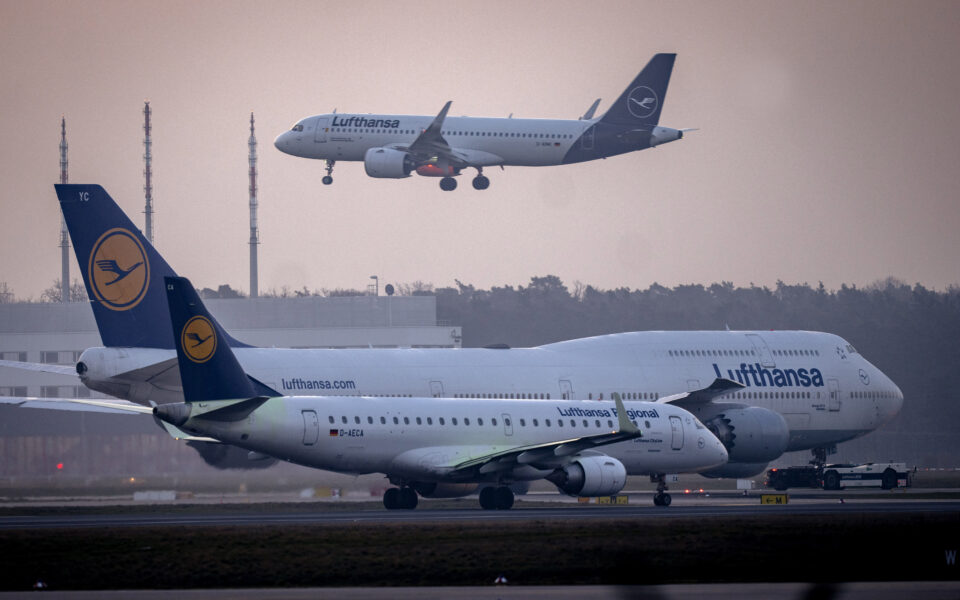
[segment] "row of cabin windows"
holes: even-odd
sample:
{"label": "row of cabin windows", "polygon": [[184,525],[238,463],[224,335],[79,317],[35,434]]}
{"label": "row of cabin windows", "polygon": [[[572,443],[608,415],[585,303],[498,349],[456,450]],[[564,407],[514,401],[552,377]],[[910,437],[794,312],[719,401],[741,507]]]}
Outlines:
{"label": "row of cabin windows", "polygon": [[[551,393],[467,393],[463,394],[454,394],[454,398],[506,399],[551,399]],[[621,399],[626,400],[654,400],[659,398],[659,393],[655,392],[620,392]],[[599,392],[598,399],[604,400],[604,394]],[[594,399],[594,393],[588,393],[588,399]],[[573,399],[569,398],[564,397],[564,399]]]}
{"label": "row of cabin windows", "polygon": [[[525,138],[550,139],[569,139],[574,136],[567,134],[526,133],[491,132],[477,131],[443,131],[441,135],[450,136],[475,137]],[[411,135],[417,132],[414,130],[375,129],[361,128],[347,128],[335,127],[330,129],[331,132],[385,134],[406,134]]]}
{"label": "row of cabin windows", "polygon": [[[469,417],[450,417],[450,424],[456,426],[462,422],[463,426],[470,426],[472,421]],[[434,425],[433,417],[424,417],[414,417],[415,425]],[[478,416],[473,422],[478,426],[483,426],[485,422],[484,418]],[[497,427],[499,419],[492,417],[487,420],[492,427]],[[341,424],[350,425],[350,419],[343,414],[340,418]],[[510,417],[503,417],[503,425],[510,428],[512,424]],[[592,426],[598,429],[604,426],[600,419],[595,419]],[[539,418],[534,418],[530,420],[532,427],[540,427],[540,422]],[[582,427],[587,428],[592,427],[589,419],[581,419]],[[441,426],[446,425],[446,417],[437,417],[437,424]],[[520,427],[527,427],[527,419],[522,417],[518,419]],[[543,420],[544,426],[549,427],[553,426],[554,421],[548,418]],[[614,428],[614,422],[610,419],[606,419],[606,426],[609,430]],[[555,419],[556,427],[564,427],[565,423],[563,419]],[[392,419],[393,425],[400,425],[401,418],[393,415]],[[402,418],[403,425],[411,425],[411,418],[406,416]],[[361,417],[355,415],[352,422],[357,425],[362,424]],[[384,416],[379,416],[380,425],[386,425],[388,419]],[[374,417],[367,415],[366,422],[371,425],[375,423]],[[577,427],[576,419],[569,419],[569,427]],[[336,424],[336,418],[331,414],[328,418],[330,424]],[[644,425],[648,430],[651,426],[649,421],[645,421]],[[636,421],[632,421],[634,425],[638,425]]]}
{"label": "row of cabin windows", "polygon": [[815,392],[805,391],[774,391],[770,392],[766,391],[761,392],[749,391],[727,393],[726,397],[730,398],[755,400],[760,399],[818,399],[822,396],[819,391]]}
{"label": "row of cabin windows", "polygon": [[891,390],[877,390],[873,391],[852,392],[851,397],[858,399],[873,399],[890,398],[892,399],[901,397],[899,393]]}
{"label": "row of cabin windows", "polygon": [[[718,350],[714,349],[706,350],[698,349],[696,350],[671,350],[667,353],[672,357],[691,357],[695,356],[699,357],[703,356],[718,357],[745,357],[749,356],[754,357],[758,354],[752,349],[744,350],[740,349],[728,350]],[[801,349],[795,350],[778,350],[771,351],[776,356],[819,356],[819,350],[814,350]]]}

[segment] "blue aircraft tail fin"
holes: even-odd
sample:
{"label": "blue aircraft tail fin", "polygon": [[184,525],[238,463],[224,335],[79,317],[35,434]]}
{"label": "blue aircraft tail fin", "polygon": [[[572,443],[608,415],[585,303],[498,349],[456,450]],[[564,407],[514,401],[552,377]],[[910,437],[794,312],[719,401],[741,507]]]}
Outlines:
{"label": "blue aircraft tail fin", "polygon": [[[163,286],[163,277],[177,275],[105,190],[99,185],[75,184],[55,184],[56,191],[98,327],[102,342],[107,347],[140,347],[174,349],[174,344]],[[231,346],[247,346],[225,334],[224,340]]]}
{"label": "blue aircraft tail fin", "polygon": [[600,122],[615,125],[634,126],[639,124],[648,125],[656,125],[659,120],[676,55],[661,53],[655,55],[633,81],[600,119]]}
{"label": "blue aircraft tail fin", "polygon": [[226,334],[206,309],[189,280],[185,278],[168,276],[163,278],[169,312],[171,333],[175,340],[184,398],[186,402],[251,398],[262,396],[280,396],[277,392],[247,376],[227,342]]}

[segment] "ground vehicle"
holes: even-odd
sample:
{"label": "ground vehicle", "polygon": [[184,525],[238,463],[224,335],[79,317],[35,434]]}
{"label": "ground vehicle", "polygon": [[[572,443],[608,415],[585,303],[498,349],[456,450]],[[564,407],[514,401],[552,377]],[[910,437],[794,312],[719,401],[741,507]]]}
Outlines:
{"label": "ground vehicle", "polygon": [[793,487],[801,487],[822,488],[828,490],[837,490],[849,487],[880,487],[885,490],[900,487],[909,487],[911,483],[911,474],[905,463],[894,463],[867,463],[859,465],[847,464],[838,464],[826,465],[820,469],[815,466],[805,466],[771,469],[767,473],[766,485],[780,491]]}
{"label": "ground vehicle", "polygon": [[847,487],[880,487],[884,489],[892,489],[898,487],[908,487],[912,484],[910,474],[905,463],[866,463],[859,465],[840,464],[824,466],[822,479],[823,489],[836,490]]}

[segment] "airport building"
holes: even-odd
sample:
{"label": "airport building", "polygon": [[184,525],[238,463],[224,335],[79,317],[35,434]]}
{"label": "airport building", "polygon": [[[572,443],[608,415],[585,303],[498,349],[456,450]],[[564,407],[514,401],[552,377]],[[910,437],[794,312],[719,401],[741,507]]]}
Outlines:
{"label": "airport building", "polygon": [[[243,342],[262,347],[320,348],[459,348],[461,343],[461,327],[437,322],[435,296],[368,296],[232,299],[206,299],[205,304],[228,332]],[[0,304],[0,358],[8,360],[73,366],[84,349],[102,345],[91,309],[87,303],[18,303]],[[0,367],[0,395],[55,397],[97,397],[75,379],[57,375]]]}

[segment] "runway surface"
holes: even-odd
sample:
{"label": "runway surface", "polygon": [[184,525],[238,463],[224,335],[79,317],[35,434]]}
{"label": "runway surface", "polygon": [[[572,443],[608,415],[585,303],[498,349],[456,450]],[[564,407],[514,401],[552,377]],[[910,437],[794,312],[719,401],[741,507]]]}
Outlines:
{"label": "runway surface", "polygon": [[164,506],[156,506],[154,510],[139,510],[135,512],[99,512],[95,514],[65,514],[0,516],[0,530],[90,527],[139,527],[299,525],[339,525],[361,523],[438,523],[500,521],[546,521],[572,519],[657,519],[690,517],[707,518],[730,516],[835,514],[862,515],[872,513],[960,513],[960,500],[933,501],[904,499],[892,500],[846,500],[843,504],[836,500],[808,501],[782,505],[761,505],[757,498],[751,503],[732,503],[719,500],[716,504],[701,501],[687,505],[676,501],[671,507],[578,505],[538,507],[533,503],[506,511],[489,511],[478,508],[429,508],[429,503],[415,510],[348,510],[286,511],[273,505],[260,512],[247,507],[229,506],[220,511],[214,506],[204,507],[204,511],[177,515]]}

